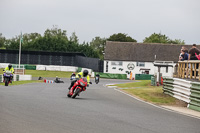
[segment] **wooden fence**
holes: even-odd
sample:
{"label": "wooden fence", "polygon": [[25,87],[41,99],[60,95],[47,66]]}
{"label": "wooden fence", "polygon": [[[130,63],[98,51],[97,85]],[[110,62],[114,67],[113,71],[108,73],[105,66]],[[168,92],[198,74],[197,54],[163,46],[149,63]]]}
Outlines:
{"label": "wooden fence", "polygon": [[199,68],[200,64],[200,60],[191,60],[187,61],[188,60],[184,61],[179,61],[178,64],[178,78],[184,78],[195,79],[200,80],[200,76],[199,71],[200,73],[200,66]]}

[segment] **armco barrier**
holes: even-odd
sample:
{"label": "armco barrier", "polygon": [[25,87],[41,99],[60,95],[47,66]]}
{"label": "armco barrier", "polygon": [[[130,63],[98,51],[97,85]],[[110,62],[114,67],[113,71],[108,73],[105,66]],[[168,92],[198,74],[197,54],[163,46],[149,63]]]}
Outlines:
{"label": "armco barrier", "polygon": [[190,100],[191,100],[189,104],[188,103],[188,108],[193,109],[199,111],[200,111],[200,83],[196,82],[192,82],[191,91]]}
{"label": "armco barrier", "polygon": [[[28,70],[36,70],[36,65],[23,64],[19,65],[24,67],[23,68],[27,69]],[[18,68],[18,64],[13,64],[14,69],[15,68]],[[21,66],[21,68],[22,68],[22,67]]]}
{"label": "armco barrier", "polygon": [[36,65],[25,65],[25,69],[30,70],[36,70]]}
{"label": "armco barrier", "polygon": [[172,96],[174,95],[173,90],[173,82],[174,82],[173,78],[168,78],[164,77],[163,80],[163,89],[164,93]]}
{"label": "armco barrier", "polygon": [[42,70],[57,71],[63,71],[76,72],[78,68],[79,67],[69,66],[62,66],[48,65],[36,65],[36,70]]}
{"label": "armco barrier", "polygon": [[187,104],[188,102],[188,108],[198,111],[200,111],[200,83],[196,82],[193,82],[181,79],[176,78],[172,78],[164,77],[164,79],[163,84],[164,84],[163,88],[163,92],[166,94],[168,94],[178,99],[186,102]]}
{"label": "armco barrier", "polygon": [[117,79],[127,79],[127,75],[125,74],[114,74],[106,73],[96,72],[95,75],[98,74],[100,75],[100,78],[104,78]]}

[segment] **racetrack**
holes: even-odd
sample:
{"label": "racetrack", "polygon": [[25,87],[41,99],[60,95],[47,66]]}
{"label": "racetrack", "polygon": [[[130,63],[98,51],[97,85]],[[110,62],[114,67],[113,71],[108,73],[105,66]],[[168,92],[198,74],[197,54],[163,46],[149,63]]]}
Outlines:
{"label": "racetrack", "polygon": [[134,99],[111,88],[104,87],[104,84],[132,82],[128,80],[122,80],[100,79],[100,83],[96,85],[94,83],[87,88],[86,92],[82,92],[76,99],[67,98],[67,89],[69,85],[69,79],[64,79],[65,83],[56,84],[34,83],[16,86],[0,86],[0,133],[124,133],[196,133],[200,133],[200,119],[195,118],[157,108],[153,106]]}

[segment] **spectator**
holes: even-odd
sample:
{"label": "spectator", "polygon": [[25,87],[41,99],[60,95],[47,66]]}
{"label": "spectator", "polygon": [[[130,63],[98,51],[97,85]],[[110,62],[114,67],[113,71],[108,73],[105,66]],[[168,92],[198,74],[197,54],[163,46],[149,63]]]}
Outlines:
{"label": "spectator", "polygon": [[181,55],[179,59],[179,61],[189,60],[188,59],[188,53],[186,53],[186,51],[182,49],[181,51]]}
{"label": "spectator", "polygon": [[184,52],[187,53],[188,53],[188,49],[184,46],[182,46],[182,50],[186,51]]}
{"label": "spectator", "polygon": [[182,46],[179,57],[179,62],[182,55],[182,50],[184,50],[186,54],[187,52],[188,54],[188,49],[184,46]]}
{"label": "spectator", "polygon": [[[189,50],[189,55],[188,60],[198,60],[198,59],[195,54],[199,55],[200,51],[199,50],[196,46],[196,44],[193,44],[192,48]],[[199,65],[197,62],[196,67],[197,70],[199,66]],[[192,76],[194,76],[194,71],[192,71]],[[198,76],[198,71],[196,71],[196,76]],[[193,67],[194,67],[194,66],[193,65]]]}
{"label": "spectator", "polygon": [[188,60],[198,60],[195,54],[195,52],[198,56],[200,52],[199,50],[196,46],[196,44],[193,44],[192,48],[189,50],[189,55]]}

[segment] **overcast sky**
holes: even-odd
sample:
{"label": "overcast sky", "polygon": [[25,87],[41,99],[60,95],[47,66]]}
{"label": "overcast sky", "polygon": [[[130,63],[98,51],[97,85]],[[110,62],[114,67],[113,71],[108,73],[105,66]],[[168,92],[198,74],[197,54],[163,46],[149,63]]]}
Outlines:
{"label": "overcast sky", "polygon": [[200,0],[0,0],[0,32],[7,38],[11,38],[19,35],[21,30],[24,33],[32,33],[36,32],[43,35],[45,30],[56,25],[63,30],[67,30],[68,37],[71,36],[72,32],[76,32],[80,43],[84,41],[89,42],[97,36],[108,38],[110,35],[118,33],[123,33],[127,34],[141,43],[145,37],[148,37],[155,32],[167,35],[171,39],[178,39],[185,40],[185,44],[194,44],[192,43],[200,44]]}

